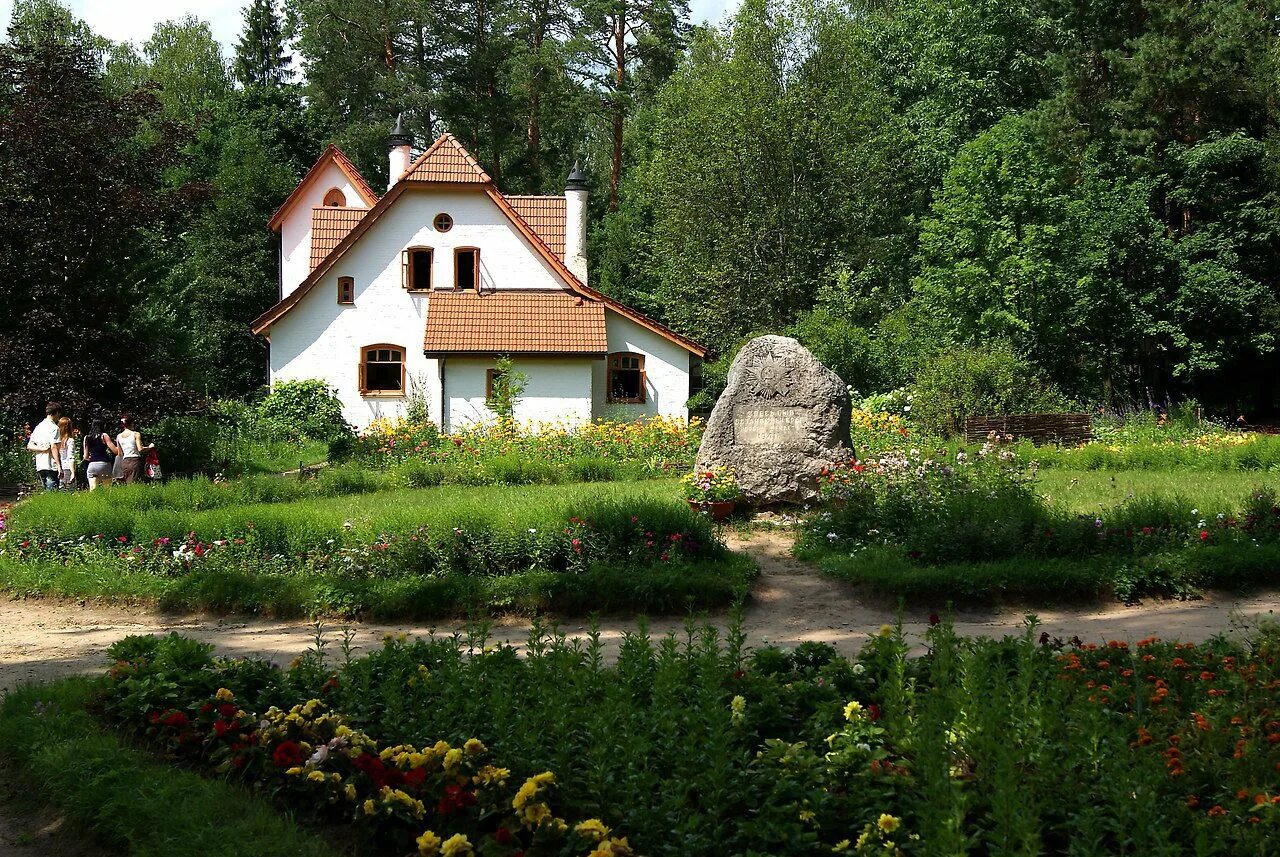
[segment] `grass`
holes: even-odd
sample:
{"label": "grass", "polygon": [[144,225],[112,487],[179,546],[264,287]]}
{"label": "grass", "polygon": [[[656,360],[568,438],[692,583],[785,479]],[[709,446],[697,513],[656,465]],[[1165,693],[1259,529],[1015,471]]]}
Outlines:
{"label": "grass", "polygon": [[[0,552],[0,588],[16,593],[148,602],[166,609],[301,615],[358,616],[391,620],[427,619],[490,612],[582,614],[630,610],[665,614],[730,603],[743,599],[756,572],[754,562],[722,549],[705,520],[693,515],[667,482],[541,486],[410,489],[286,502],[233,505],[183,512],[163,492],[53,496],[47,502],[21,504],[10,521],[10,545],[35,532],[70,547]],[[245,545],[217,547],[184,568],[168,559],[169,550],[193,531],[206,542],[244,535]],[[678,533],[688,548],[656,556]],[[129,545],[146,546],[141,562],[126,553]],[[153,539],[173,539],[168,547],[153,549]],[[158,509],[141,501],[167,497]],[[576,517],[592,524],[570,524]]]}
{"label": "grass", "polygon": [[44,686],[26,686],[7,694],[0,705],[0,750],[35,797],[55,805],[99,844],[138,857],[326,857],[340,853],[317,835],[303,830],[262,800],[237,787],[161,763],[149,753],[128,745],[94,721],[86,710],[91,685],[83,679],[70,679]]}
{"label": "grass", "polygon": [[1255,488],[1265,486],[1280,487],[1280,473],[1251,471],[1190,472],[1185,470],[1113,471],[1052,469],[1039,471],[1036,485],[1038,492],[1060,507],[1074,513],[1094,512],[1099,506],[1116,506],[1132,496],[1164,495],[1185,497],[1210,509],[1231,508]]}

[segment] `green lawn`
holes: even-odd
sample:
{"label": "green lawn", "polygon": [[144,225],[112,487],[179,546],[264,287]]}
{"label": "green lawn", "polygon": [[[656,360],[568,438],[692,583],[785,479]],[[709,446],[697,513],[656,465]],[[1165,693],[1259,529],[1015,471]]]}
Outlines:
{"label": "green lawn", "polygon": [[[744,596],[756,572],[753,561],[723,549],[706,520],[692,513],[669,481],[538,486],[442,487],[398,490],[281,502],[222,505],[197,511],[179,508],[174,497],[142,492],[54,496],[19,505],[9,522],[10,536],[0,555],[0,588],[14,593],[149,601],[166,608],[299,615],[336,615],[391,619],[426,619],[492,611],[582,615],[599,611],[673,613],[731,603]],[[200,556],[180,561],[175,551],[189,550],[199,541]],[[146,505],[152,499],[165,500],[159,508]]]}
{"label": "green lawn", "polygon": [[1038,491],[1053,502],[1070,511],[1085,513],[1096,510],[1099,506],[1114,506],[1133,496],[1154,495],[1179,496],[1194,504],[1204,505],[1208,509],[1236,507],[1255,488],[1266,486],[1280,489],[1280,473],[1253,471],[1196,472],[1180,470],[1136,471],[1059,470],[1040,470],[1037,479]]}

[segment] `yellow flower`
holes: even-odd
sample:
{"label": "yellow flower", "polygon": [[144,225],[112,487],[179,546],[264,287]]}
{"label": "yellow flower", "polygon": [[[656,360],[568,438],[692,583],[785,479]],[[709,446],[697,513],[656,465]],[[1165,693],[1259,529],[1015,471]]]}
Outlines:
{"label": "yellow flower", "polygon": [[287,776],[297,776],[303,774],[303,768],[296,766],[288,769],[285,772]]}
{"label": "yellow flower", "polygon": [[893,633],[893,629],[891,625],[887,624],[883,624],[879,631],[879,635],[884,637],[888,637]]}
{"label": "yellow flower", "polygon": [[812,810],[806,809],[799,810],[799,819],[803,822],[811,822],[816,818],[816,814]]}
{"label": "yellow flower", "polygon": [[844,717],[849,721],[853,721],[859,718],[862,714],[863,708],[859,702],[855,701],[850,701],[844,708]]}
{"label": "yellow flower", "polygon": [[218,700],[224,702],[231,702],[234,698],[234,694],[228,688],[219,688],[215,695]]}
{"label": "yellow flower", "polygon": [[539,802],[527,805],[522,814],[524,822],[529,826],[536,826],[551,817],[551,813],[549,807],[544,803]]}
{"label": "yellow flower", "polygon": [[602,823],[599,819],[588,819],[576,825],[575,832],[598,843],[605,839],[609,833],[609,828]]}
{"label": "yellow flower", "polygon": [[463,751],[455,748],[450,750],[445,754],[444,761],[444,766],[446,770],[451,771],[455,770],[461,763],[463,756]]}
{"label": "yellow flower", "polygon": [[355,786],[352,784],[347,784],[344,789],[344,793],[347,800],[354,801],[358,795]]}
{"label": "yellow flower", "polygon": [[735,725],[741,725],[745,719],[746,700],[742,695],[737,695],[732,698],[730,705],[731,713],[731,722]]}
{"label": "yellow flower", "polygon": [[487,749],[481,741],[472,737],[466,741],[464,745],[464,749],[467,755],[475,756],[484,753]]}
{"label": "yellow flower", "polygon": [[371,799],[366,799],[362,806],[362,810],[365,815],[372,815],[376,813],[376,803]]}
{"label": "yellow flower", "polygon": [[420,836],[416,840],[419,855],[422,857],[434,857],[438,854],[442,840],[434,832],[427,830]]}
{"label": "yellow flower", "polygon": [[307,776],[307,780],[313,782],[323,782],[327,779],[323,772],[316,770],[312,770]]}
{"label": "yellow flower", "polygon": [[835,844],[832,848],[832,852],[839,853],[847,852],[851,848],[851,843],[849,839],[843,839]]}
{"label": "yellow flower", "polygon": [[892,833],[898,829],[901,823],[899,819],[889,814],[881,814],[877,822],[878,829],[886,833]]}
{"label": "yellow flower", "polygon": [[471,844],[464,834],[459,833],[451,837],[443,843],[441,851],[443,857],[469,857],[473,853]]}

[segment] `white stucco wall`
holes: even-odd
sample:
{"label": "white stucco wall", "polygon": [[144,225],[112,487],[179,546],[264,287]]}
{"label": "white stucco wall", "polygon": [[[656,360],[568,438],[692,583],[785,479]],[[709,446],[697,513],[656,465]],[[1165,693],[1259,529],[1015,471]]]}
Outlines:
{"label": "white stucco wall", "polygon": [[[481,247],[482,288],[544,289],[564,288],[557,276],[490,200],[479,191],[411,190],[398,199],[297,305],[270,327],[271,381],[321,378],[337,389],[348,421],[361,428],[377,417],[392,417],[404,412],[407,398],[361,397],[357,386],[360,348],[380,342],[405,347],[409,384],[419,378],[427,394],[431,419],[441,422],[439,361],[423,357],[422,348],[429,295],[408,293],[401,285],[401,250],[411,246],[433,247],[433,284],[437,287],[453,287],[454,247]],[[591,418],[591,361],[549,361],[525,393],[529,403],[516,414],[519,419]],[[355,281],[355,305],[337,305],[337,277],[350,275]],[[451,214],[455,224],[448,233],[437,233],[430,224],[441,211]],[[465,376],[455,382],[455,358],[447,359],[449,385],[469,383]],[[493,364],[485,361],[479,373],[479,399],[483,404],[484,368]],[[462,400],[475,397],[459,386]]]}
{"label": "white stucco wall", "polygon": [[[524,425],[561,422],[571,425],[589,421],[592,416],[592,366],[602,361],[585,358],[559,358],[515,357],[513,361],[514,371],[526,375],[526,387],[515,407],[514,418]],[[485,404],[486,371],[495,366],[495,359],[447,357],[445,370],[446,422],[448,430],[456,430],[468,425],[493,419],[494,415]]]}
{"label": "white stucco wall", "polygon": [[312,208],[321,207],[327,193],[335,187],[343,191],[349,208],[364,209],[368,208],[359,192],[343,171],[331,160],[305,188],[281,224],[281,299],[293,292],[310,272],[310,253]]}
{"label": "white stucco wall", "polygon": [[607,402],[606,363],[599,360],[593,368],[593,416],[615,419],[630,419],[656,415],[684,419],[689,416],[686,404],[690,394],[690,354],[682,347],[614,311],[606,309],[606,328],[609,351],[638,353],[645,355],[646,402],[638,404],[616,404]]}

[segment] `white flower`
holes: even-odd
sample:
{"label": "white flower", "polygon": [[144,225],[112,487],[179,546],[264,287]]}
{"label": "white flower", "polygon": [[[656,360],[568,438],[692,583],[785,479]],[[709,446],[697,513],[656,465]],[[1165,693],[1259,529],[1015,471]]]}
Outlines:
{"label": "white flower", "polygon": [[536,534],[536,529],[531,527],[532,528],[528,528],[528,533],[532,534]]}
{"label": "white flower", "polygon": [[1194,508],[1191,510],[1191,514],[1194,518],[1195,517],[1199,515],[1199,510]]}
{"label": "white flower", "polygon": [[306,767],[315,768],[322,764],[327,758],[329,754],[329,748],[325,745],[320,745],[306,762]]}
{"label": "white flower", "polygon": [[838,539],[839,535],[835,532],[828,532],[826,537],[830,541],[834,541]]}
{"label": "white flower", "polygon": [[851,668],[851,672],[856,676],[860,676],[864,674],[866,670],[865,666],[861,663],[854,663]]}

